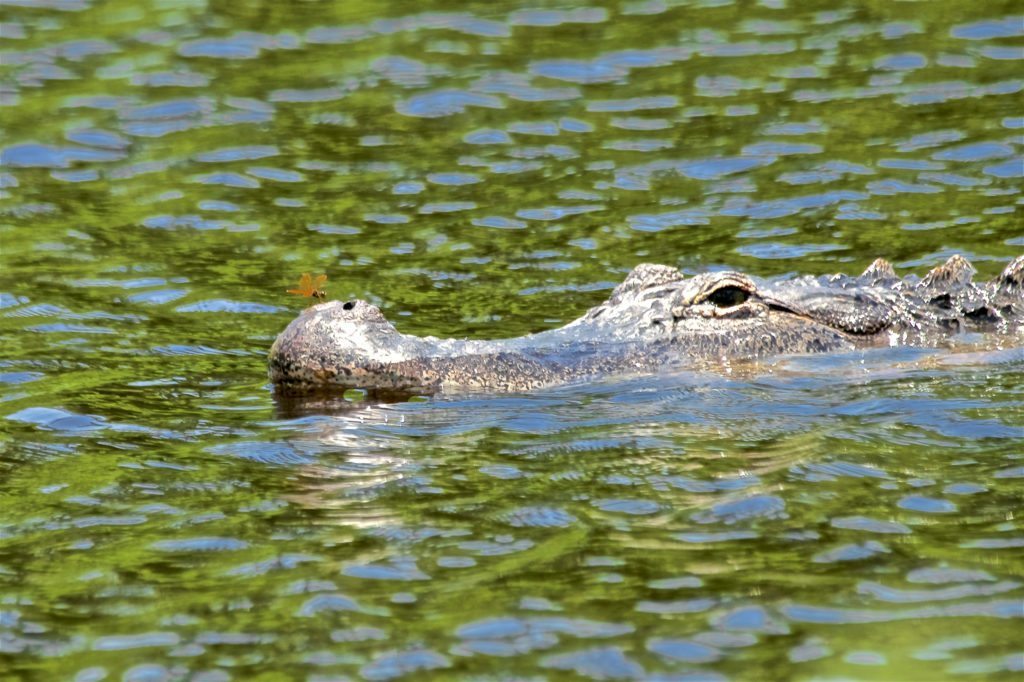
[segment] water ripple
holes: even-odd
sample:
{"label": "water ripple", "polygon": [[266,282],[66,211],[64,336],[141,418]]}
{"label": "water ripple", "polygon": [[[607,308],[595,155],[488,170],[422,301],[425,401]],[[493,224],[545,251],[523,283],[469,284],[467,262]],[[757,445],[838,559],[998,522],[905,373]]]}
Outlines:
{"label": "water ripple", "polygon": [[235,538],[225,537],[198,537],[185,539],[165,540],[154,542],[151,546],[154,550],[171,553],[219,552],[226,551],[239,551],[249,547],[249,543]]}
{"label": "water ripple", "polygon": [[1018,600],[993,600],[992,601],[964,602],[950,605],[918,607],[914,609],[896,610],[845,609],[802,605],[794,605],[783,607],[782,612],[791,620],[808,623],[878,623],[905,620],[957,617],[997,618],[1004,619],[1020,618]]}
{"label": "water ripple", "polygon": [[951,28],[950,35],[957,38],[971,40],[987,40],[997,38],[1019,37],[1024,35],[1024,16],[1009,16],[1001,19],[984,20],[972,23],[957,25]]}
{"label": "water ripple", "polygon": [[861,582],[857,588],[858,593],[870,596],[880,601],[898,603],[910,603],[930,601],[944,601],[975,597],[988,596],[1016,590],[1021,587],[1021,583],[1009,581],[983,585],[966,584],[932,590],[903,590],[886,586],[875,582]]}
{"label": "water ripple", "polygon": [[151,632],[134,635],[106,636],[97,638],[93,643],[92,649],[96,651],[116,651],[149,647],[160,647],[175,646],[179,644],[181,639],[177,633],[169,632]]}
{"label": "water ripple", "polygon": [[635,679],[644,676],[644,668],[625,654],[619,647],[601,647],[563,654],[548,656],[541,660],[542,667],[558,670],[570,670],[582,676],[597,680],[626,678]]}
{"label": "water ripple", "polygon": [[360,675],[364,678],[370,680],[385,680],[403,676],[420,671],[443,669],[451,666],[449,659],[445,656],[429,649],[417,649],[406,651],[390,651],[380,655],[360,669]]}
{"label": "water ripple", "polygon": [[48,168],[68,168],[77,163],[98,162],[106,163],[123,159],[127,156],[122,150],[86,148],[88,147],[65,147],[30,142],[8,146],[0,151],[0,165],[11,168],[43,167]]}
{"label": "water ripple", "polygon": [[408,116],[430,118],[442,117],[464,112],[468,107],[503,108],[502,100],[494,96],[453,89],[445,89],[414,96],[406,100],[396,103],[395,107],[398,112]]}

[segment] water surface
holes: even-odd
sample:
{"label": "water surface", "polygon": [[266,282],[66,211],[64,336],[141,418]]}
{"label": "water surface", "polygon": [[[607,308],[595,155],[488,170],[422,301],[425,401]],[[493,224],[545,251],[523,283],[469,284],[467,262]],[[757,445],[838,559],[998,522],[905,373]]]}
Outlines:
{"label": "water surface", "polygon": [[298,406],[272,397],[264,362],[271,341],[304,304],[283,294],[302,272],[328,272],[330,297],[371,299],[405,332],[488,338],[554,328],[599,302],[636,263],[656,260],[691,272],[730,267],[761,276],[859,271],[879,255],[917,275],[961,252],[988,278],[1024,249],[1021,209],[1024,18],[1016,2],[610,2],[585,6],[552,3],[106,2],[6,2],[0,56],[0,671],[15,680],[485,679],[876,680],[1012,679],[1024,669],[1024,538],[1018,518],[1024,472],[1024,339],[963,338],[944,349],[895,349],[621,379],[511,396],[472,395],[380,406],[350,398]]}

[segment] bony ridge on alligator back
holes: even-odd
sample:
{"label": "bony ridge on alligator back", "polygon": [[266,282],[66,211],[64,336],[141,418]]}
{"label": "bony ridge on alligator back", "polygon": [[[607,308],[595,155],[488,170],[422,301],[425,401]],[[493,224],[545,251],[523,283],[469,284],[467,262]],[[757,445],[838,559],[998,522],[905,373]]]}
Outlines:
{"label": "bony ridge on alligator back", "polygon": [[1024,329],[1024,255],[1014,259],[993,281],[974,283],[974,267],[962,256],[954,256],[922,278],[899,278],[890,264],[879,258],[860,276],[835,275],[764,282],[737,272],[715,272],[686,277],[673,266],[638,264],[605,301],[563,327],[519,337],[489,341],[419,337],[400,333],[376,306],[361,300],[325,302],[306,309],[278,336],[269,353],[269,375],[277,390],[286,393],[320,392],[353,388],[399,393],[431,393],[462,390],[521,391],[608,375],[645,373],[686,361],[755,358],[773,355],[831,352],[880,345],[926,345],[966,329],[1019,335]]}

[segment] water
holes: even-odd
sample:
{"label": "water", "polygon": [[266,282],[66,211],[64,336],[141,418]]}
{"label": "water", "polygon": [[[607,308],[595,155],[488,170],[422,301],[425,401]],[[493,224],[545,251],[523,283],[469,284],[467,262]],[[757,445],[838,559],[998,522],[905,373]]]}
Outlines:
{"label": "water", "polygon": [[762,276],[858,271],[879,255],[919,274],[959,251],[988,278],[1024,249],[1021,215],[1021,17],[1017,3],[623,2],[581,7],[475,3],[166,3],[6,2],[0,42],[0,344],[0,678],[17,680],[484,679],[1013,679],[1024,667],[1024,537],[1018,519],[1024,470],[1024,340],[965,338],[944,349],[895,349],[606,381],[516,396],[473,395],[378,406],[350,398],[299,404],[275,400],[265,379],[266,349],[303,303],[284,294],[302,272],[328,273],[331,298],[369,298],[406,332],[493,339],[558,326],[595,304],[639,261],[665,262],[692,272],[728,266]]}

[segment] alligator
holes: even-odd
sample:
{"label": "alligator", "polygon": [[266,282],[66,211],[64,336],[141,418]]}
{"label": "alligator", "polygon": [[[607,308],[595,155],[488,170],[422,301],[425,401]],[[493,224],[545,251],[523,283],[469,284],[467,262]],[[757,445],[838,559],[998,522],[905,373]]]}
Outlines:
{"label": "alligator", "polygon": [[974,331],[1009,333],[1015,346],[1024,334],[1024,255],[1016,258],[993,281],[973,283],[974,267],[959,254],[921,277],[898,277],[891,264],[879,258],[860,275],[806,276],[775,281],[760,279],[736,272],[709,272],[687,277],[675,267],[650,264],[637,265],[606,300],[561,328],[500,340],[443,339],[402,334],[386,319],[379,308],[363,300],[329,301],[306,308],[276,339],[269,354],[269,375],[276,389],[286,395],[358,388],[374,394],[425,394],[474,390],[518,392],[605,376],[646,373],[699,361],[718,363],[769,356],[850,351],[873,346],[932,345],[955,333]]}

